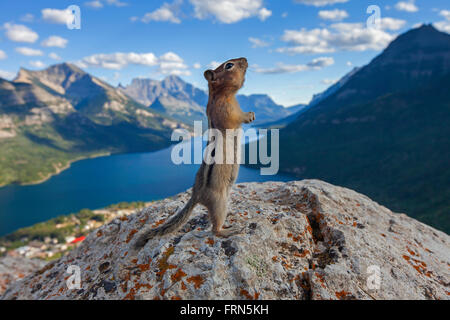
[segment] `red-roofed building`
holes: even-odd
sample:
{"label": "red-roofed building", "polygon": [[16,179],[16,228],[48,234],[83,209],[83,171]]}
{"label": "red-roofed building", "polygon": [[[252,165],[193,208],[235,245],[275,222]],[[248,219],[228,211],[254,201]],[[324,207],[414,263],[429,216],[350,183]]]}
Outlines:
{"label": "red-roofed building", "polygon": [[84,236],[80,236],[82,237],[79,237],[70,242],[72,244],[74,244],[84,241],[86,237]]}

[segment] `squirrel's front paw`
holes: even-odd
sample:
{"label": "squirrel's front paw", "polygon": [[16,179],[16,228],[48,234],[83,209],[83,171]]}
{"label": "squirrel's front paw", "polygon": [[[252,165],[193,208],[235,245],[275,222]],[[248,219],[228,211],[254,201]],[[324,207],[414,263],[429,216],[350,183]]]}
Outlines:
{"label": "squirrel's front paw", "polygon": [[250,123],[254,121],[255,119],[255,113],[253,112],[247,112],[246,114],[246,118],[244,122],[246,123]]}

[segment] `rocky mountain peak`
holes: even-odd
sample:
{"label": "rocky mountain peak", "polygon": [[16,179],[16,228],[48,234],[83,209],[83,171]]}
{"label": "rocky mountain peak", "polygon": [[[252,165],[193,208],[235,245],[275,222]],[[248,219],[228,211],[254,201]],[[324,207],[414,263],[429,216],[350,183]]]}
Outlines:
{"label": "rocky mountain peak", "polygon": [[[276,182],[239,184],[233,188],[228,219],[233,225],[243,228],[242,233],[226,239],[214,237],[210,230],[206,210],[198,205],[185,226],[178,232],[150,240],[140,252],[134,252],[130,246],[134,237],[143,224],[159,225],[176,212],[188,201],[190,194],[186,192],[172,198],[158,201],[142,211],[115,220],[92,232],[80,246],[72,252],[13,285],[5,293],[2,299],[260,299],[448,299],[448,287],[450,255],[450,237],[403,214],[396,214],[366,197],[351,190],[316,180],[304,180],[285,183]],[[81,273],[81,287],[70,291],[66,284],[68,266],[78,266]]]}

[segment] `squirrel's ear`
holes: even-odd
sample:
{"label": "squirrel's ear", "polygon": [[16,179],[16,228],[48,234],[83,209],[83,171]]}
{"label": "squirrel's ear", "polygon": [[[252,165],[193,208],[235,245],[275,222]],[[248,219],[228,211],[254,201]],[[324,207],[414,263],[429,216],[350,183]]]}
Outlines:
{"label": "squirrel's ear", "polygon": [[215,75],[213,71],[211,70],[206,70],[204,73],[204,75],[205,79],[209,82],[214,81]]}

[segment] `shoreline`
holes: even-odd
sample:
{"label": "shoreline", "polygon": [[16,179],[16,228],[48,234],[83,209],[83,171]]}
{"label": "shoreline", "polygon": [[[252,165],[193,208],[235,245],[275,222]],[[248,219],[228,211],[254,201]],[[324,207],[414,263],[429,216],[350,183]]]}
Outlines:
{"label": "shoreline", "polygon": [[17,183],[11,182],[13,183],[0,184],[0,188],[1,188],[13,185],[22,186],[26,186],[37,185],[47,181],[54,176],[58,175],[62,172],[70,168],[72,164],[78,161],[97,158],[100,157],[106,156],[110,156],[113,154],[109,152],[105,152],[105,153],[94,154],[89,156],[83,157],[79,157],[72,160],[68,160],[67,164],[61,167],[56,167],[54,166],[56,171],[52,173],[47,174],[45,177],[39,180],[30,182],[21,183]]}

